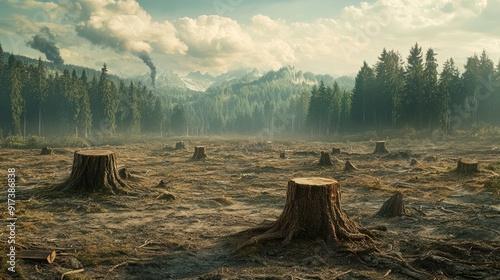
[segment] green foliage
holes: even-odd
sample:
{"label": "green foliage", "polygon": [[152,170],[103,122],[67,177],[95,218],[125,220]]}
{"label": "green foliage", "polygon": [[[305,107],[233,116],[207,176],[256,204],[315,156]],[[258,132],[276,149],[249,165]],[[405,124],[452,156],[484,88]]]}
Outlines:
{"label": "green foliage", "polygon": [[56,143],[56,146],[61,147],[71,147],[86,148],[90,147],[90,143],[85,138],[77,137],[73,135],[71,136],[66,136]]}
{"label": "green foliage", "polygon": [[4,146],[10,148],[21,148],[25,146],[25,142],[22,136],[18,135],[10,135],[4,139],[2,146]]}
{"label": "green foliage", "polygon": [[29,136],[25,138],[25,143],[24,147],[27,148],[40,148],[48,146],[48,142],[46,139],[46,138],[38,136]]}

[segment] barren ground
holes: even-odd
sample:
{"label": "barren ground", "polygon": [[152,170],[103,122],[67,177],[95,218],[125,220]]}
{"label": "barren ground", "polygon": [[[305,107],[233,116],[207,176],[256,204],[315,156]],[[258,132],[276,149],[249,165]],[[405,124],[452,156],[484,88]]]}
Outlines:
{"label": "barren ground", "polygon": [[[396,279],[500,279],[500,190],[498,182],[491,187],[483,186],[500,172],[500,143],[446,142],[387,140],[388,155],[373,155],[374,142],[351,142],[261,141],[245,139],[210,138],[191,138],[186,144],[187,150],[170,150],[179,139],[169,139],[162,142],[98,147],[115,151],[119,168],[126,167],[133,176],[128,182],[133,192],[129,195],[74,197],[51,193],[50,187],[63,182],[70,174],[75,148],[58,148],[55,155],[42,156],[39,149],[0,149],[0,166],[7,182],[6,168],[16,168],[17,183],[16,212],[18,220],[16,230],[16,249],[38,249],[55,250],[58,255],[54,263],[46,264],[20,259],[16,265],[17,274],[2,274],[2,279],[60,279],[63,273],[84,268],[81,272],[68,275],[63,279]],[[370,247],[326,244],[321,240],[295,240],[284,247],[279,240],[255,245],[236,253],[232,250],[249,237],[237,233],[266,221],[273,221],[279,216],[285,203],[287,181],[296,177],[324,177],[339,180],[342,186],[342,206],[352,219],[367,227],[385,226],[387,231],[378,231],[377,243]],[[374,216],[383,203],[397,191],[402,192],[409,215],[388,219]],[[480,163],[481,173],[466,175],[453,172],[459,157],[476,158]],[[340,161],[332,167],[319,167],[319,151],[331,151],[331,147],[340,147],[343,153],[335,157]],[[208,158],[201,161],[190,161],[195,145],[206,145]],[[6,271],[7,229],[2,228],[2,272]],[[345,159],[349,159],[360,170],[350,173],[342,172]],[[2,184],[2,205],[6,209],[6,183]],[[279,152],[285,150],[287,159],[279,159]],[[409,166],[413,157],[419,162],[416,166]],[[157,187],[161,179],[165,182],[165,187]],[[4,222],[8,215],[2,210]]]}

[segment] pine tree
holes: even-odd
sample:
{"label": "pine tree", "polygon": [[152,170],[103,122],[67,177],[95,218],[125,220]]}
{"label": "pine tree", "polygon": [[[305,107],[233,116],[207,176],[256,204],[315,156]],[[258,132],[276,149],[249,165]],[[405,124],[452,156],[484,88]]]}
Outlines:
{"label": "pine tree", "polygon": [[24,99],[22,95],[22,77],[24,65],[21,61],[15,59],[12,53],[8,61],[8,66],[7,70],[8,74],[8,90],[10,97],[10,102],[12,130],[12,135],[21,135],[21,125],[22,115],[24,108]]}
{"label": "pine tree", "polygon": [[2,138],[8,131],[10,120],[10,106],[9,108],[10,100],[10,95],[7,87],[6,74],[4,56],[3,49],[0,43],[0,138]]}
{"label": "pine tree", "polygon": [[460,100],[456,100],[457,107],[454,107],[455,113],[460,115],[463,124],[467,124],[469,125],[473,123],[477,120],[478,99],[476,95],[476,90],[478,89],[480,78],[480,61],[477,55],[475,53],[474,56],[467,58],[467,62],[465,66],[464,65],[465,70],[462,76],[463,86],[459,98]]}
{"label": "pine tree", "polygon": [[79,79],[80,85],[80,96],[81,112],[79,120],[79,125],[82,127],[85,137],[88,137],[91,131],[92,123],[92,115],[90,101],[89,91],[89,87],[85,70],[83,70],[81,75]]}
{"label": "pine tree", "polygon": [[421,47],[417,43],[410,49],[410,53],[407,59],[407,63],[404,82],[405,85],[404,90],[404,105],[403,116],[404,120],[413,125],[418,125],[421,129],[423,126],[425,100],[424,93],[424,73]]}
{"label": "pine tree", "polygon": [[47,82],[45,70],[41,57],[39,57],[37,66],[34,79],[35,83],[34,85],[35,87],[34,92],[35,96],[35,100],[38,106],[38,136],[42,136],[42,112],[43,106],[46,101],[47,97]]}
{"label": "pine tree", "polygon": [[362,67],[358,73],[355,79],[355,86],[353,90],[352,101],[352,118],[354,122],[358,125],[366,126],[368,122],[373,123],[372,117],[374,115],[369,113],[373,110],[374,101],[373,96],[375,89],[375,74],[372,68],[369,67],[365,60]]}
{"label": "pine tree", "polygon": [[438,72],[437,68],[438,66],[437,61],[435,57],[437,55],[432,48],[429,48],[426,53],[425,68],[424,66],[423,81],[424,82],[423,89],[424,94],[423,107],[423,115],[427,117],[428,121],[429,128],[431,128],[439,122],[440,110],[441,110],[440,105],[437,98],[438,84]]}
{"label": "pine tree", "polygon": [[494,64],[492,60],[487,55],[484,49],[479,59],[479,79],[477,83],[476,89],[474,94],[477,100],[478,104],[478,121],[488,122],[491,123],[494,121],[492,117],[492,112],[497,107],[492,107],[492,102],[491,98],[494,93],[494,79],[495,73]]}
{"label": "pine tree", "polygon": [[436,101],[436,107],[439,108],[438,120],[443,130],[447,133],[450,129],[452,124],[453,118],[457,118],[459,116],[452,116],[452,110],[454,106],[458,106],[457,101],[460,98],[457,98],[461,90],[462,86],[462,82],[459,71],[455,65],[453,58],[450,58],[444,63],[442,72],[439,77],[437,95],[435,99]]}
{"label": "pine tree", "polygon": [[110,80],[106,64],[104,64],[102,69],[98,84],[98,96],[103,105],[103,119],[97,121],[100,123],[99,128],[103,134],[114,134],[116,131],[116,113],[118,109],[120,100],[118,89],[115,84],[115,83]]}

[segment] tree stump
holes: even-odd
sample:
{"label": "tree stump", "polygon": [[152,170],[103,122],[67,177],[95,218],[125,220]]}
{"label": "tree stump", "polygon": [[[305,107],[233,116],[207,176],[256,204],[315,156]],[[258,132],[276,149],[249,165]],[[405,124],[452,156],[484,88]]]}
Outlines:
{"label": "tree stump", "polygon": [[334,148],[336,147],[332,148],[332,155],[340,154],[341,153],[341,149],[339,148]]}
{"label": "tree stump", "polygon": [[416,159],[412,158],[410,162],[410,166],[415,166],[419,164],[419,163]]}
{"label": "tree stump", "polygon": [[384,217],[394,217],[401,216],[406,214],[406,210],[404,206],[403,200],[403,196],[401,192],[397,192],[392,196],[384,203],[380,209],[377,214],[377,216]]}
{"label": "tree stump", "polygon": [[359,169],[353,165],[348,159],[345,163],[344,171],[347,172],[355,171]]}
{"label": "tree stump", "polygon": [[44,147],[41,149],[41,153],[39,154],[44,155],[50,155],[54,154],[54,152],[52,148],[48,147]]}
{"label": "tree stump", "polygon": [[109,194],[113,195],[117,194],[128,193],[123,189],[129,187],[120,178],[116,164],[116,156],[114,152],[106,150],[81,150],[75,152],[72,170],[70,177],[67,181],[55,187],[55,190],[59,191],[82,194],[95,193]]}
{"label": "tree stump", "polygon": [[263,232],[255,236],[238,246],[237,250],[256,243],[267,240],[271,240],[284,238],[283,244],[287,244],[294,238],[303,238],[313,240],[317,238],[321,238],[328,243],[336,243],[346,241],[367,241],[371,242],[373,234],[369,230],[362,227],[350,219],[346,213],[342,210],[340,203],[341,198],[340,189],[340,183],[332,179],[315,177],[311,178],[296,178],[288,182],[287,197],[284,209],[278,220],[270,224],[257,227],[246,231],[247,232]]}
{"label": "tree stump", "polygon": [[329,153],[322,151],[319,163],[320,166],[332,166],[333,164],[332,159],[331,161],[330,155]]}
{"label": "tree stump", "polygon": [[200,160],[206,158],[206,152],[205,154],[206,149],[205,146],[195,146],[194,154],[193,155],[192,159],[195,160]]}
{"label": "tree stump", "polygon": [[182,149],[186,149],[185,146],[184,142],[180,141],[182,142],[177,142],[175,146],[176,151],[177,150]]}
{"label": "tree stump", "polygon": [[478,161],[472,159],[464,158],[460,158],[457,162],[457,172],[464,173],[468,173],[479,172],[479,168]]}
{"label": "tree stump", "polygon": [[385,147],[385,141],[377,141],[376,143],[376,147],[374,153],[375,154],[383,154],[388,153],[387,149]]}
{"label": "tree stump", "polygon": [[280,155],[280,159],[286,159],[286,155],[285,152],[281,152]]}

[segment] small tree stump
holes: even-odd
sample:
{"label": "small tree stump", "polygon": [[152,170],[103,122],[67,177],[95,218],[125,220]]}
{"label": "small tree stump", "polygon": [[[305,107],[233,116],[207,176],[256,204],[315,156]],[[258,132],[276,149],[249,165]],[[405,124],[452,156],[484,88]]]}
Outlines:
{"label": "small tree stump", "polygon": [[41,149],[41,153],[39,154],[44,155],[50,155],[54,154],[54,152],[52,148],[50,147],[44,147]]}
{"label": "small tree stump", "polygon": [[412,158],[410,162],[410,166],[415,166],[419,164],[417,160],[413,158]]}
{"label": "small tree stump", "polygon": [[404,206],[403,200],[403,196],[401,192],[397,192],[392,196],[384,203],[380,209],[377,214],[377,216],[384,217],[394,217],[401,216],[406,214],[406,210]]}
{"label": "small tree stump", "polygon": [[192,159],[195,160],[200,160],[206,158],[206,152],[205,154],[206,149],[205,146],[195,146],[194,154],[193,155]]}
{"label": "small tree stump", "polygon": [[120,178],[125,179],[129,179],[131,176],[130,172],[125,168],[122,168],[119,170],[119,174]]}
{"label": "small tree stump", "polygon": [[67,181],[57,186],[54,190],[73,193],[85,194],[92,193],[113,194],[128,193],[123,189],[129,187],[120,178],[116,164],[116,156],[114,152],[106,150],[81,150],[75,152],[72,170],[70,177]]}
{"label": "small tree stump", "polygon": [[285,152],[281,152],[280,155],[280,159],[286,159],[286,155]]}
{"label": "small tree stump", "polygon": [[332,159],[331,161],[330,155],[329,153],[322,151],[319,163],[320,166],[332,166],[333,164]]}
{"label": "small tree stump", "polygon": [[356,168],[348,159],[345,163],[344,171],[347,172],[355,171],[359,169],[357,168]]}
{"label": "small tree stump", "polygon": [[376,147],[374,153],[375,154],[383,154],[388,153],[387,149],[385,147],[385,141],[377,141],[376,143]]}
{"label": "small tree stump", "polygon": [[341,153],[341,149],[339,148],[334,148],[336,147],[332,148],[332,155],[340,154]]}
{"label": "small tree stump", "polygon": [[342,210],[340,203],[341,198],[340,189],[340,183],[332,179],[315,177],[311,178],[297,178],[289,181],[288,184],[286,204],[282,213],[276,221],[269,225],[260,226],[246,231],[247,232],[263,232],[238,246],[237,250],[256,243],[267,240],[271,240],[284,238],[283,244],[289,243],[293,238],[298,237],[313,240],[317,238],[321,238],[328,243],[336,243],[346,241],[360,241],[365,240],[371,242],[373,234],[369,230],[362,227],[350,219],[346,213]]}
{"label": "small tree stump", "polygon": [[175,146],[176,151],[177,150],[182,149],[186,149],[184,142],[180,141],[182,142],[177,142]]}
{"label": "small tree stump", "polygon": [[468,173],[479,172],[479,168],[478,161],[472,159],[464,158],[460,158],[457,162],[457,172],[464,173]]}

